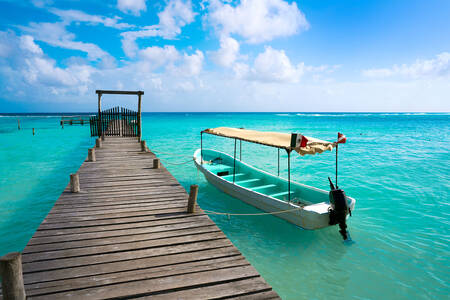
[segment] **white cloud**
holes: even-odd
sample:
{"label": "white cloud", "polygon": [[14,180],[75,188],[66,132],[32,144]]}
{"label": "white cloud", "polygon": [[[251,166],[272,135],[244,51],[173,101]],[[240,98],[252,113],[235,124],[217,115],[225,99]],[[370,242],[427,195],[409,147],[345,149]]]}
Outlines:
{"label": "white cloud", "polygon": [[211,57],[215,63],[224,67],[233,67],[234,64],[239,54],[239,44],[234,38],[223,36],[220,41],[220,49],[216,52],[212,53]]}
{"label": "white cloud", "polygon": [[393,71],[391,69],[385,68],[381,68],[383,69],[371,69],[363,70],[362,72],[364,76],[374,78],[381,78],[388,77],[393,75]]}
{"label": "white cloud", "polygon": [[139,38],[154,37],[159,36],[159,30],[154,26],[148,26],[141,30],[133,31],[129,31],[121,33],[122,39],[122,47],[124,51],[125,54],[129,57],[135,57],[139,49],[135,41]]}
{"label": "white cloud", "polygon": [[288,57],[283,50],[276,50],[270,47],[266,47],[264,52],[259,54],[256,58],[254,64],[253,70],[253,75],[258,79],[264,81],[294,82],[298,82],[300,78],[304,72],[304,65],[300,64],[297,66],[292,65]]}
{"label": "white cloud", "polygon": [[194,21],[196,13],[194,13],[192,9],[192,5],[190,0],[184,2],[180,0],[171,0],[167,5],[163,11],[158,14],[159,20],[159,27],[161,32],[161,36],[168,38],[173,38],[181,33],[181,27],[182,27]]}
{"label": "white cloud", "polygon": [[16,37],[14,32],[10,30],[6,31],[0,31],[0,57],[7,57],[13,53],[14,53],[15,49],[18,45],[15,45],[14,42],[16,41]]}
{"label": "white cloud", "polygon": [[242,63],[235,63],[232,68],[235,74],[235,77],[238,79],[244,79],[249,77],[250,71],[250,66],[249,68],[248,64]]}
{"label": "white cloud", "polygon": [[152,83],[154,88],[157,90],[161,91],[163,89],[162,85],[162,81],[161,78],[153,78],[151,79],[151,83]]}
{"label": "white cloud", "polygon": [[363,70],[362,74],[367,77],[374,78],[384,78],[397,76],[398,77],[402,77],[415,79],[422,78],[444,77],[450,75],[450,52],[445,52],[438,54],[435,58],[427,60],[417,60],[412,64],[409,65],[405,64],[399,65],[395,65],[391,68],[371,69]]}
{"label": "white cloud", "polygon": [[105,58],[111,58],[111,56],[96,45],[91,43],[87,43],[73,40],[75,39],[75,35],[67,31],[64,23],[30,23],[30,26],[21,26],[20,28],[24,31],[33,36],[36,40],[44,42],[52,46],[58,47],[66,49],[77,50],[87,53],[87,55],[90,60],[97,60]]}
{"label": "white cloud", "polygon": [[6,43],[10,45],[14,48],[14,52],[9,52],[6,57],[7,59],[2,61],[0,67],[5,87],[17,86],[24,91],[31,91],[30,97],[36,97],[36,90],[43,91],[47,96],[50,94],[73,94],[81,95],[83,91],[87,91],[87,87],[92,83],[92,75],[97,72],[94,67],[84,64],[71,64],[65,68],[58,67],[55,61],[45,56],[42,49],[35,43],[33,37],[28,35],[17,36],[11,32],[0,32],[0,44]]}
{"label": "white cloud", "polygon": [[134,63],[139,72],[152,72],[160,69],[166,73],[179,77],[184,77],[197,76],[201,73],[204,59],[203,51],[197,50],[191,55],[185,53],[181,54],[174,46],[167,45],[163,47],[152,46],[154,47],[148,47],[139,51],[139,60]]}
{"label": "white cloud", "polygon": [[181,65],[176,69],[176,73],[182,76],[188,77],[191,76],[195,76],[199,75],[202,70],[202,68],[204,57],[204,56],[201,50],[196,50],[194,54],[190,55],[189,55],[185,53],[183,57],[183,61]]}
{"label": "white cloud", "polygon": [[150,70],[154,70],[160,67],[168,64],[172,64],[179,59],[180,55],[174,46],[166,46],[162,47],[152,46],[154,47],[149,47],[139,51],[139,56],[141,59],[141,63],[145,69]]}
{"label": "white cloud", "polygon": [[158,13],[159,20],[159,24],[155,25],[145,26],[141,30],[129,31],[121,33],[122,39],[122,47],[125,53],[129,57],[135,57],[139,49],[136,43],[137,38],[144,38],[160,36],[166,39],[172,39],[181,33],[181,27],[193,22],[196,14],[193,11],[191,1],[184,2],[180,0],[170,0],[164,9],[164,10]]}
{"label": "white cloud", "polygon": [[211,3],[208,18],[212,25],[219,31],[220,35],[228,35],[235,34],[240,36],[250,43],[258,43],[273,40],[274,38],[292,35],[309,28],[309,24],[304,15],[298,8],[295,2],[289,3],[282,0],[243,0],[239,5],[235,6],[216,0]]}
{"label": "white cloud", "polygon": [[119,22],[120,18],[119,17],[111,18],[106,17],[97,15],[89,15],[82,11],[76,10],[63,10],[53,8],[55,9],[50,9],[50,12],[60,17],[64,22],[69,24],[73,22],[84,22],[88,23],[92,25],[102,24],[107,27],[110,27],[118,29],[124,29],[136,27],[133,25]]}
{"label": "white cloud", "polygon": [[[330,66],[326,65],[316,66],[308,66],[303,62],[298,63],[297,65],[293,64],[286,54],[284,50],[280,50],[274,49],[270,46],[266,46],[264,51],[258,54],[252,65],[247,63],[236,61],[226,65],[234,71],[235,77],[237,79],[245,79],[249,81],[257,81],[269,83],[295,83],[299,82],[304,74],[311,74],[314,81],[324,81],[323,74],[330,74],[340,67],[339,65]],[[226,62],[231,62],[232,59],[225,60],[228,56],[224,55],[226,58],[220,57]],[[225,47],[214,53],[216,56],[223,49],[227,49]]]}
{"label": "white cloud", "polygon": [[125,13],[131,13],[137,16],[139,16],[141,11],[146,11],[147,7],[146,6],[146,1],[144,0],[117,0],[117,5],[118,9]]}
{"label": "white cloud", "polygon": [[36,7],[40,7],[41,8],[46,6],[49,5],[53,4],[53,1],[51,0],[33,0],[31,1]]}
{"label": "white cloud", "polygon": [[[86,60],[73,60],[66,66],[60,65],[54,60],[49,58],[31,37],[17,36],[12,31],[0,32],[0,43],[6,51],[0,51],[0,76],[2,83],[0,90],[5,99],[16,101],[84,102],[82,110],[95,109],[95,88],[112,89],[120,88],[145,90],[144,109],[155,111],[173,111],[174,106],[178,111],[220,111],[225,107],[231,111],[387,111],[450,111],[450,103],[446,98],[450,91],[450,82],[446,77],[419,79],[405,82],[381,81],[347,82],[312,82],[307,80],[304,74],[302,84],[291,84],[293,76],[298,76],[298,72],[318,72],[325,73],[332,71],[334,67],[321,66],[317,67],[307,66],[302,63],[294,64],[283,51],[267,47],[250,66],[235,60],[232,69],[243,74],[243,79],[230,77],[225,79],[223,73],[203,70],[204,57],[202,52],[198,50],[189,54],[181,52],[170,46],[157,48],[152,47],[140,50],[137,61],[102,71],[87,64]],[[166,62],[157,70],[147,70],[140,68],[144,62],[156,62],[159,58]],[[256,77],[255,71],[265,72],[264,76]],[[274,61],[273,65],[268,62],[269,58]]]}
{"label": "white cloud", "polygon": [[30,83],[37,84],[41,84],[45,86],[57,87],[64,86],[74,87],[89,83],[92,74],[94,70],[92,67],[85,65],[77,65],[64,69],[55,66],[55,61],[44,57],[35,56],[35,57],[25,59],[25,63],[27,68],[23,70],[23,77]]}
{"label": "white cloud", "polygon": [[35,43],[33,37],[28,35],[25,35],[20,37],[20,48],[24,50],[28,51],[35,54],[42,55],[43,53],[42,49]]}
{"label": "white cloud", "polygon": [[118,17],[110,18],[97,15],[90,15],[78,10],[64,10],[53,8],[48,10],[61,18],[62,22],[50,23],[46,22],[38,23],[31,22],[28,26],[17,26],[35,39],[46,43],[52,46],[73,50],[78,50],[86,53],[88,58],[89,59],[94,61],[101,60],[101,67],[108,68],[115,66],[115,59],[110,55],[95,44],[76,41],[73,33],[67,31],[67,26],[74,22],[84,22],[93,25],[101,24],[107,27],[110,27],[118,29],[123,29],[135,27],[134,25],[119,22],[120,18]]}

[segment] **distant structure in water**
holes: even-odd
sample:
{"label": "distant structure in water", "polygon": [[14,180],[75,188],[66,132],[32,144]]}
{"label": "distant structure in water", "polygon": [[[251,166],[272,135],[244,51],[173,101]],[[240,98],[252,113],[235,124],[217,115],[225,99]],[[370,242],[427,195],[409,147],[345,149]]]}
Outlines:
{"label": "distant structure in water", "polygon": [[68,124],[70,125],[74,125],[78,124],[80,125],[84,125],[84,123],[89,123],[89,120],[90,116],[72,115],[74,116],[62,116],[61,119],[60,124],[64,129],[64,125]]}

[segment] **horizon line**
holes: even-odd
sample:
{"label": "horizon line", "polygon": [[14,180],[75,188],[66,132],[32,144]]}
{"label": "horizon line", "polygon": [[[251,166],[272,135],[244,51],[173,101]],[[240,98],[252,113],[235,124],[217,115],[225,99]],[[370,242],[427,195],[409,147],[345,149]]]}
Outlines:
{"label": "horizon line", "polygon": [[[307,114],[372,114],[379,114],[383,113],[388,114],[405,114],[409,113],[420,114],[450,114],[450,111],[355,111],[301,111],[264,111],[260,112],[254,111],[142,111],[142,113],[162,113],[166,114],[177,113],[192,113],[196,114],[211,113],[236,113],[243,114],[247,113],[256,114],[296,114],[300,113]],[[93,111],[90,112],[73,111],[69,112],[0,112],[0,115],[13,115],[36,114],[91,114],[95,115],[98,113]]]}

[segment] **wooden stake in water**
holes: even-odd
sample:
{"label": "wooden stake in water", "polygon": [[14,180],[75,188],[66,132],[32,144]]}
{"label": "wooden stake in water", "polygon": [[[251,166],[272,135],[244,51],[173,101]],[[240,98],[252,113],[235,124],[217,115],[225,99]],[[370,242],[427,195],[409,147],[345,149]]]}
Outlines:
{"label": "wooden stake in water", "polygon": [[23,279],[22,267],[21,254],[18,252],[12,252],[0,258],[0,274],[2,278],[2,289],[3,299],[7,299],[22,300],[26,299],[26,297]]}
{"label": "wooden stake in water", "polygon": [[20,119],[17,120],[18,124],[18,130],[20,130],[21,129],[20,124]]}
{"label": "wooden stake in water", "polygon": [[197,199],[198,191],[198,185],[191,185],[189,194],[187,210],[188,213],[194,213]]}
{"label": "wooden stake in water", "polygon": [[32,133],[34,137],[35,134],[35,128],[32,128]]}

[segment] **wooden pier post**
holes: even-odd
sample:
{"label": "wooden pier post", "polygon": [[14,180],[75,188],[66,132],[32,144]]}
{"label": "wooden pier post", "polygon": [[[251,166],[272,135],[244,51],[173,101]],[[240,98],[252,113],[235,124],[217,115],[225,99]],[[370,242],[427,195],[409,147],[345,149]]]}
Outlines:
{"label": "wooden pier post", "polygon": [[95,148],[92,148],[88,149],[88,161],[93,162],[97,161],[96,160],[95,152]]}
{"label": "wooden pier post", "polygon": [[138,135],[141,140],[142,137],[142,121],[141,117],[142,113],[141,106],[141,99],[143,92],[142,93],[138,93]]}
{"label": "wooden pier post", "polygon": [[101,148],[102,147],[102,143],[101,138],[97,138],[96,141],[96,146],[97,148]]}
{"label": "wooden pier post", "polygon": [[23,279],[21,253],[17,252],[13,252],[8,254],[7,254],[0,258],[0,274],[2,278],[2,292],[4,300],[22,300],[26,299],[26,297]]}
{"label": "wooden pier post", "polygon": [[35,128],[32,128],[32,133],[34,137],[35,134]]}
{"label": "wooden pier post", "polygon": [[141,140],[141,151],[143,152],[147,152],[147,147],[146,142],[145,140]]}
{"label": "wooden pier post", "polygon": [[105,140],[105,136],[104,132],[102,132],[101,139],[103,142]]}
{"label": "wooden pier post", "polygon": [[20,119],[16,120],[18,121],[18,130],[20,130],[21,129],[20,124]]}
{"label": "wooden pier post", "polygon": [[102,126],[102,122],[101,105],[101,101],[102,93],[97,91],[95,92],[98,93],[98,115],[97,122],[98,136],[101,136],[102,132],[103,134]]}
{"label": "wooden pier post", "polygon": [[191,185],[189,194],[187,210],[188,213],[194,213],[197,199],[198,191],[198,185]]}
{"label": "wooden pier post", "polygon": [[154,159],[153,160],[153,168],[156,169],[160,169],[161,165],[160,167],[160,159],[156,158]]}
{"label": "wooden pier post", "polygon": [[80,188],[79,175],[76,173],[70,175],[70,181],[71,191],[72,193],[76,193],[80,192]]}

